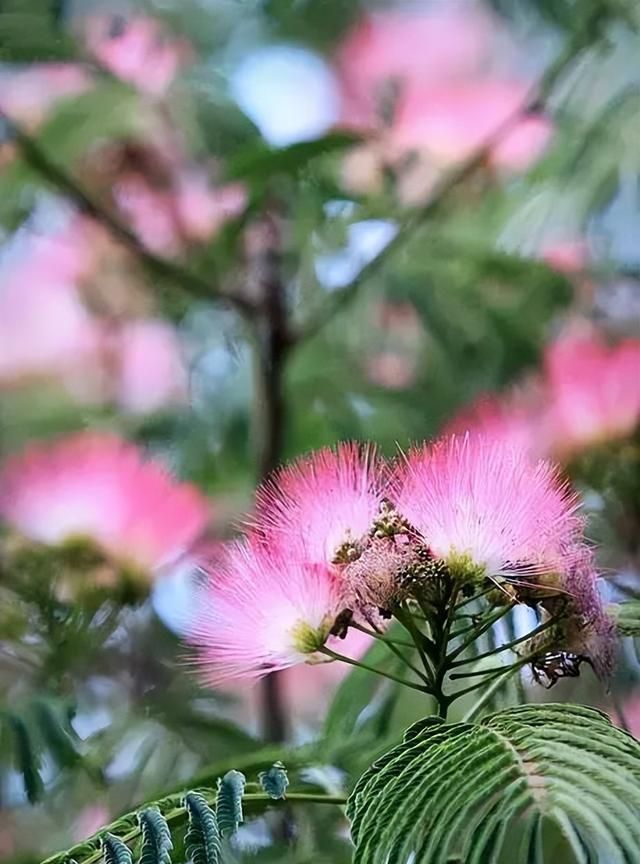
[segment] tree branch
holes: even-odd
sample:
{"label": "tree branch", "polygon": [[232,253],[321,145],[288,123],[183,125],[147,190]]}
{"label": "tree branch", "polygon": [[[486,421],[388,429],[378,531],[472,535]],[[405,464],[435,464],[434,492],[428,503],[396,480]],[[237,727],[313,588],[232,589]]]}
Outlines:
{"label": "tree branch", "polygon": [[251,318],[256,310],[246,298],[217,290],[206,279],[189,269],[171,260],[155,254],[146,248],[135,234],[115,216],[107,210],[68,172],[46,153],[36,140],[11,119],[1,108],[0,117],[18,146],[26,162],[45,180],[63,194],[83,213],[89,216],[102,225],[150,271],[175,283],[180,290],[201,299],[224,302],[235,308],[245,316]]}

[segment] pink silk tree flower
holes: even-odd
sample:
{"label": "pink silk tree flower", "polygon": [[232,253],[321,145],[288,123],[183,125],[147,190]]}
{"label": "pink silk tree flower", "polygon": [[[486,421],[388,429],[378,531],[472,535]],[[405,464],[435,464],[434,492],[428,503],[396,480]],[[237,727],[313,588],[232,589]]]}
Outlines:
{"label": "pink silk tree flower", "polygon": [[187,372],[176,329],[164,321],[150,319],[126,323],[117,335],[113,347],[115,364],[115,400],[124,411],[136,414],[152,413],[168,406],[185,403],[187,395]]}
{"label": "pink silk tree flower", "polygon": [[153,97],[161,97],[167,92],[188,52],[185,43],[171,39],[153,19],[145,17],[135,17],[127,21],[116,17],[97,17],[89,20],[87,27],[87,44],[97,60],[116,76],[138,88],[142,92]]}
{"label": "pink silk tree flower", "polygon": [[0,71],[0,109],[13,120],[29,130],[37,128],[46,118],[50,110],[61,100],[71,98],[89,89],[91,85],[91,78],[83,68],[69,63],[42,63],[29,66],[16,71],[10,70]]}
{"label": "pink silk tree flower", "polygon": [[529,381],[521,391],[514,391],[502,396],[497,394],[484,394],[465,408],[448,423],[444,431],[445,435],[463,435],[467,433],[502,442],[506,446],[536,457],[548,455],[550,433],[544,407],[544,393],[533,381]]}
{"label": "pink silk tree flower", "polygon": [[0,288],[0,385],[11,385],[29,380],[59,380],[71,396],[84,399],[101,392],[103,383],[100,369],[102,345],[102,332],[84,306],[75,287],[70,284],[57,284],[46,281],[26,281],[21,273],[7,278]]}
{"label": "pink silk tree flower", "polygon": [[341,443],[334,449],[325,448],[301,459],[277,473],[258,490],[256,498],[256,512],[252,524],[253,530],[268,546],[300,554],[311,563],[328,565],[347,562],[371,529],[379,512],[384,486],[383,470],[374,449],[370,446],[362,447],[355,443]]}
{"label": "pink silk tree flower", "polygon": [[229,544],[224,555],[210,567],[203,567],[205,579],[199,591],[195,614],[186,640],[196,648],[195,663],[207,685],[215,685],[233,678],[257,678],[311,659],[325,644],[340,608],[341,600],[338,582],[329,567],[282,556],[259,542],[245,540]]}
{"label": "pink silk tree flower", "polygon": [[494,439],[468,435],[461,437],[453,436],[409,452],[398,469],[394,502],[399,512],[420,535],[434,557],[445,562],[454,576],[468,582],[496,576],[517,580],[564,572],[569,563],[566,549],[574,545],[582,524],[576,515],[578,499],[560,478],[557,469],[546,461],[532,462],[528,455]]}
{"label": "pink silk tree flower", "polygon": [[226,222],[240,215],[245,210],[247,203],[247,191],[243,184],[231,183],[217,188],[208,183],[206,176],[194,171],[182,173],[177,179],[175,197],[176,213],[182,233],[187,238],[197,241],[204,241],[214,236]]}
{"label": "pink silk tree flower", "polygon": [[405,8],[362,17],[341,44],[336,61],[342,87],[343,119],[349,126],[377,128],[384,113],[384,101],[393,101],[394,90],[400,91],[417,82],[425,85],[475,75],[480,68],[486,55],[490,32],[489,19],[470,9],[440,9],[430,12],[418,11]]}
{"label": "pink silk tree flower", "polygon": [[544,118],[526,117],[510,125],[517,112],[525,107],[528,91],[527,85],[521,82],[496,79],[479,79],[428,87],[418,84],[406,88],[399,98],[396,111],[389,132],[389,158],[397,160],[409,153],[422,154],[442,167],[470,158],[473,154],[490,145],[489,162],[497,167],[524,169],[537,159],[550,137],[550,126]]}
{"label": "pink silk tree flower", "polygon": [[10,457],[0,471],[0,515],[8,525],[27,538],[48,545],[57,546],[84,540],[91,542],[123,567],[147,574],[159,567],[172,562],[188,549],[204,529],[209,517],[209,504],[193,485],[175,481],[158,462],[148,459],[138,447],[111,434],[87,432],[70,436],[57,442],[34,443],[21,453]]}
{"label": "pink silk tree flower", "polygon": [[640,422],[640,340],[626,339],[615,345],[608,345],[597,332],[577,330],[560,338],[547,349],[545,360],[545,370],[550,399],[550,410],[556,452],[566,455],[611,440],[623,438],[634,432]]}
{"label": "pink silk tree flower", "polygon": [[181,242],[176,210],[170,191],[154,188],[142,174],[129,172],[118,179],[113,188],[113,197],[118,207],[129,222],[134,232],[145,247],[158,254],[171,256],[180,252]]}

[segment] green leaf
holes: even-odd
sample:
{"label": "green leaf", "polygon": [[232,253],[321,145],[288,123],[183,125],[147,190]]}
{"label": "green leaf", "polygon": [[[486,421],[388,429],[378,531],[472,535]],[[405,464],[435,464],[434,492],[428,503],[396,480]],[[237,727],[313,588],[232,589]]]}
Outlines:
{"label": "green leaf", "polygon": [[223,837],[228,837],[234,834],[238,827],[243,821],[242,801],[246,780],[245,775],[236,770],[230,770],[218,782],[216,810],[220,832]]}
{"label": "green leaf", "polygon": [[106,833],[102,839],[103,859],[104,864],[132,864],[132,853],[126,844],[117,836],[111,833]]}
{"label": "green leaf", "polygon": [[188,860],[194,864],[219,864],[221,852],[221,840],[217,817],[203,796],[196,792],[189,792],[185,795],[184,802],[188,815],[189,823],[185,838],[185,849]]}
{"label": "green leaf", "polygon": [[149,807],[138,814],[138,819],[142,834],[142,846],[139,864],[171,864],[171,851],[173,847],[170,830],[162,813],[156,807]]}
{"label": "green leaf", "polygon": [[631,599],[618,604],[613,604],[608,607],[608,611],[615,621],[618,632],[624,636],[640,636],[640,600]]}
{"label": "green leaf", "polygon": [[636,860],[640,842],[640,744],[596,710],[563,703],[511,708],[486,717],[478,724],[447,724],[432,717],[409,728],[404,741],[377,761],[359,780],[346,806],[356,850],[353,864],[446,864],[452,860],[473,864],[491,862],[515,843],[520,851],[513,861],[542,861],[551,825],[567,846],[589,860],[622,864]]}
{"label": "green leaf", "polygon": [[120,82],[110,80],[96,85],[86,92],[60,102],[52,114],[37,135],[36,142],[41,149],[59,165],[70,168],[93,147],[105,141],[124,139],[141,134],[144,129],[145,115],[141,108],[139,97],[133,89]]}
{"label": "green leaf", "polygon": [[278,761],[271,766],[268,770],[259,772],[258,778],[261,786],[266,793],[273,799],[284,799],[286,796],[286,790],[289,784],[288,774],[286,769],[282,762]]}
{"label": "green leaf", "polygon": [[72,767],[82,762],[82,756],[78,749],[77,743],[73,730],[69,727],[68,718],[62,715],[60,706],[52,703],[49,699],[40,698],[33,701],[33,708],[42,738],[58,767],[63,768]]}
{"label": "green leaf", "polygon": [[15,749],[15,758],[18,769],[22,777],[27,798],[32,804],[41,799],[44,790],[40,772],[40,758],[28,725],[22,717],[12,712],[7,712],[5,716],[13,734]]}
{"label": "green leaf", "polygon": [[55,9],[61,5],[53,0],[4,0],[0,7],[0,62],[12,63],[68,59],[74,55],[74,43],[62,26]]}
{"label": "green leaf", "polygon": [[312,141],[297,142],[286,147],[275,149],[264,144],[252,145],[230,159],[226,171],[226,176],[231,179],[258,180],[263,183],[266,178],[278,174],[293,174],[302,169],[314,158],[345,149],[361,140],[357,135],[346,133],[334,133]]}

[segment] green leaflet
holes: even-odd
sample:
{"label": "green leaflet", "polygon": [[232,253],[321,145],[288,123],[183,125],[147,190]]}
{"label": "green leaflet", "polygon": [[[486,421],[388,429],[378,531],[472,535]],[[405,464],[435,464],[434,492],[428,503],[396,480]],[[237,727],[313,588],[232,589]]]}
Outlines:
{"label": "green leaflet", "polygon": [[32,735],[26,722],[20,715],[8,711],[5,716],[12,731],[15,748],[15,759],[17,767],[21,774],[28,801],[33,804],[39,800],[42,796],[44,789],[40,773],[40,756],[35,747]]}
{"label": "green leaflet", "polygon": [[228,837],[232,835],[243,821],[242,798],[246,781],[244,774],[235,770],[230,770],[218,782],[216,806],[216,811],[221,837]]}
{"label": "green leaflet", "polygon": [[190,792],[185,795],[184,804],[188,814],[188,827],[185,837],[185,849],[188,860],[194,864],[219,864],[221,852],[221,840],[217,817],[203,796],[196,792]]}
{"label": "green leaflet", "polygon": [[155,807],[149,807],[139,813],[138,819],[142,834],[142,845],[139,864],[171,864],[171,851],[173,847],[170,830],[162,813]]}
{"label": "green leaflet", "polygon": [[258,778],[262,788],[272,799],[282,799],[286,797],[286,792],[289,782],[287,771],[283,763],[279,761],[271,766],[268,770],[259,772]]}
{"label": "green leaflet", "polygon": [[24,788],[29,802],[33,803],[41,799],[44,792],[44,787],[40,773],[43,754],[48,754],[58,769],[63,770],[75,767],[83,763],[83,757],[79,748],[79,743],[71,726],[64,705],[58,700],[40,696],[13,710],[0,711],[0,726],[6,727],[9,746],[13,754],[13,761],[22,776]]}
{"label": "green leaflet", "polygon": [[354,864],[444,864],[452,860],[473,864],[489,864],[494,861],[540,862],[551,838],[573,861],[623,863],[637,861],[640,848],[640,743],[612,725],[601,712],[579,706],[550,704],[512,708],[487,716],[479,724],[449,724],[430,718],[411,727],[400,745],[388,752],[363,774],[350,797],[347,808],[355,847]]}
{"label": "green leaflet", "polygon": [[132,864],[132,853],[126,844],[119,838],[113,834],[108,833],[102,838],[103,860],[104,864]]}

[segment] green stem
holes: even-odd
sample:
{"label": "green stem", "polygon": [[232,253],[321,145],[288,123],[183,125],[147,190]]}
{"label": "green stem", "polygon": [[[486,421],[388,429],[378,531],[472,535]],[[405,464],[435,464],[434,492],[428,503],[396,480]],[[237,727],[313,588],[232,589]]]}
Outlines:
{"label": "green stem", "polygon": [[358,661],[335,652],[325,646],[318,651],[334,659],[376,674],[394,681],[410,688],[426,693],[432,692],[427,685],[420,685],[397,676],[392,673],[386,672],[368,664]]}
{"label": "green stem", "polygon": [[428,652],[431,642],[421,631],[416,625],[413,614],[406,608],[400,606],[395,609],[394,614],[397,619],[405,628],[409,633],[417,650],[424,668],[428,681],[431,682],[435,675],[435,667],[430,658]]}
{"label": "green stem", "polygon": [[551,627],[557,622],[558,618],[551,618],[539,625],[533,630],[523,636],[514,639],[501,645],[496,648],[468,658],[464,658],[450,663],[450,667],[454,668],[484,659],[512,648],[538,635]]}
{"label": "green stem", "polygon": [[[495,679],[504,680],[524,666],[531,662],[536,657],[530,656],[517,662],[495,674],[481,681],[476,682],[468,687],[455,692],[449,697],[450,701],[454,701],[484,685]],[[492,687],[489,694],[480,707],[485,703],[498,688]]]}
{"label": "green stem", "polygon": [[391,638],[384,633],[373,629],[368,628],[356,622],[349,622],[349,627],[356,629],[365,634],[382,641],[399,646],[413,648],[415,647],[414,642],[405,641]]}
{"label": "green stem", "polygon": [[447,665],[451,666],[454,660],[476,641],[479,637],[489,630],[492,626],[513,608],[514,601],[502,608],[488,619],[459,645],[459,646],[449,653],[446,659]]}
{"label": "green stem", "polygon": [[462,722],[470,722],[477,714],[506,683],[516,669],[511,667],[503,673],[497,676],[493,682],[474,704],[465,714],[462,719]]}
{"label": "green stem", "polygon": [[374,631],[370,631],[366,628],[360,625],[354,624],[350,625],[385,644],[389,650],[393,653],[412,671],[428,685],[429,680],[425,674],[425,672],[415,665],[397,646],[399,644],[406,645],[413,649],[414,643],[397,643],[393,640],[387,638],[383,635]]}

